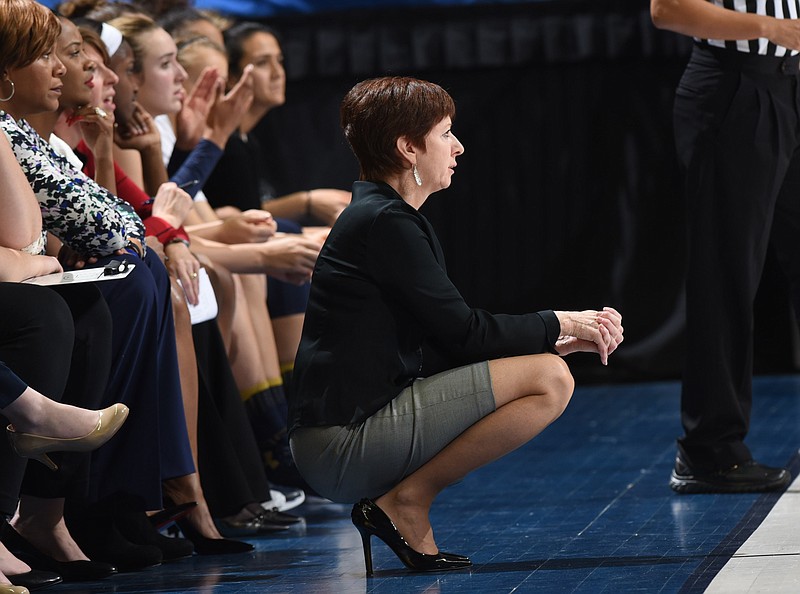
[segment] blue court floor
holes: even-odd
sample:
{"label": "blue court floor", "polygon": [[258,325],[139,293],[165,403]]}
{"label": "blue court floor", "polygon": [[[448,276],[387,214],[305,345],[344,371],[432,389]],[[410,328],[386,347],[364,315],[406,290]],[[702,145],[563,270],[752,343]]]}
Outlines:
{"label": "blue court floor", "polygon": [[[675,382],[578,388],[566,413],[532,443],[443,492],[431,515],[437,542],[443,549],[471,556],[473,570],[439,574],[410,574],[385,545],[373,538],[374,578],[365,579],[360,539],[349,519],[349,506],[308,502],[296,510],[307,519],[304,527],[281,536],[265,536],[251,541],[258,547],[252,554],[229,557],[197,557],[88,584],[61,584],[48,592],[227,593],[502,593],[703,592],[776,505],[780,495],[675,495],[667,485],[680,429],[678,418],[679,384]],[[800,376],[760,378],[756,379],[752,427],[748,443],[758,460],[773,465],[791,465],[794,478],[800,469]],[[782,550],[783,585],[800,577],[800,524],[794,523]],[[800,497],[788,502],[790,511],[799,512]],[[734,575],[732,584],[746,584]],[[738,591],[760,591],[745,586]]]}

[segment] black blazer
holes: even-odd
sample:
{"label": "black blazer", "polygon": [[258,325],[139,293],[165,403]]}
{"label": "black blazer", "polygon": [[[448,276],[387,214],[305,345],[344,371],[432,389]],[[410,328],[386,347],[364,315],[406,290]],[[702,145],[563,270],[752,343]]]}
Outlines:
{"label": "black blazer", "polygon": [[428,220],[404,201],[387,183],[355,182],[351,204],[340,215],[319,255],[312,280],[309,301],[289,392],[290,427],[344,425],[362,421],[382,408],[415,379],[449,368],[502,357],[551,351],[561,328],[553,311],[516,315],[494,315],[483,310],[470,308],[447,276],[441,247]]}

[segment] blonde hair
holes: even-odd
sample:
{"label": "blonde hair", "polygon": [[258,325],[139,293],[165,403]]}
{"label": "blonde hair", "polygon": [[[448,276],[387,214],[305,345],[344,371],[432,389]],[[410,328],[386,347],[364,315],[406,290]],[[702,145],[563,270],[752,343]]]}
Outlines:
{"label": "blonde hair", "polygon": [[144,35],[150,32],[162,29],[153,19],[146,15],[139,13],[132,14],[124,14],[108,22],[108,24],[118,29],[122,34],[125,40],[129,42],[133,50],[134,58],[133,71],[139,74],[142,70],[142,60],[145,53],[145,46],[143,40]]}
{"label": "blonde hair", "polygon": [[218,53],[227,60],[227,55],[224,48],[212,40],[204,36],[195,36],[179,41],[177,45],[178,49],[177,59],[187,71],[195,62],[198,58],[196,56],[198,50],[205,49],[209,49]]}

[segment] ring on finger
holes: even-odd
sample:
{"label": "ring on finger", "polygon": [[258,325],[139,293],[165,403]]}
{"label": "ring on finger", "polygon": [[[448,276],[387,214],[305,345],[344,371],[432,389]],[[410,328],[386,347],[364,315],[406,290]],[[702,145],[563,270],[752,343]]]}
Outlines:
{"label": "ring on finger", "polygon": [[96,115],[103,119],[107,119],[108,115],[102,108],[98,107],[94,107],[93,110]]}

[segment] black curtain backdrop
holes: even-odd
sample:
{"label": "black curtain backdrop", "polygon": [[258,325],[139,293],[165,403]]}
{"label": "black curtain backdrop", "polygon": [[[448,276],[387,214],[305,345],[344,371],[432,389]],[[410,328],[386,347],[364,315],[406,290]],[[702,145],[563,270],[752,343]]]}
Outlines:
{"label": "black curtain backdrop", "polygon": [[[338,126],[338,105],[345,92],[360,79],[389,74],[412,75],[439,83],[450,92],[458,105],[454,131],[466,147],[450,189],[432,196],[423,209],[437,230],[446,252],[449,274],[470,304],[496,312],[518,313],[541,309],[582,309],[613,305],[625,315],[626,341],[606,369],[591,355],[570,356],[572,371],[583,381],[679,379],[682,362],[684,243],[684,208],[673,145],[671,115],[674,90],[690,51],[691,40],[653,28],[647,1],[564,1],[488,7],[353,12],[313,17],[274,19],[269,22],[281,32],[289,79],[286,104],[268,115],[257,130],[269,148],[268,168],[280,193],[317,187],[349,188],[359,171]],[[785,372],[794,370],[793,332],[784,279],[770,260],[757,304],[757,371]]]}

